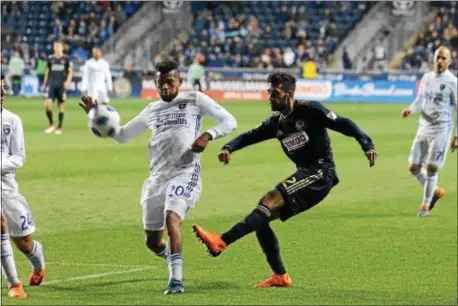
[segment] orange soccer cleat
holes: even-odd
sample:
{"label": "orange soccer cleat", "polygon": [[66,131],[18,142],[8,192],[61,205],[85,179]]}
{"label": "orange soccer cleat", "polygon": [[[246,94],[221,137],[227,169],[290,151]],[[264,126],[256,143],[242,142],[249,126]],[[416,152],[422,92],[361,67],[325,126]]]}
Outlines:
{"label": "orange soccer cleat", "polygon": [[445,197],[446,193],[445,189],[438,187],[437,187],[435,191],[429,207],[430,212],[434,207],[439,199],[443,199],[441,198]]}
{"label": "orange soccer cleat", "polygon": [[14,284],[9,287],[9,296],[15,298],[19,299],[23,299],[27,297],[27,295],[23,288],[23,286],[21,282],[17,282],[19,283]]}
{"label": "orange soccer cleat", "polygon": [[215,257],[219,256],[222,252],[227,246],[227,245],[222,239],[220,234],[217,234],[212,232],[208,232],[206,231],[198,225],[194,224],[192,227],[194,232],[195,232],[197,237],[201,242],[205,244],[208,250],[208,252],[211,256]]}
{"label": "orange soccer cleat", "polygon": [[278,274],[274,274],[267,280],[255,286],[256,288],[260,288],[281,287],[291,287],[293,283],[291,278],[288,273],[286,273],[282,275]]}
{"label": "orange soccer cleat", "polygon": [[39,286],[42,282],[45,276],[45,269],[39,272],[33,271],[32,271],[29,277],[29,286]]}

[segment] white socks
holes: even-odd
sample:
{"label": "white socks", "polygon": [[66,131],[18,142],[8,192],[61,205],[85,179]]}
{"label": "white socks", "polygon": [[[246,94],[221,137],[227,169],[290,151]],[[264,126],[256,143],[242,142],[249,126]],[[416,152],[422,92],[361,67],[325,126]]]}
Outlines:
{"label": "white socks", "polygon": [[1,234],[1,261],[2,271],[7,281],[9,286],[10,286],[19,282],[16,267],[14,260],[13,252],[9,237],[9,234]]}
{"label": "white socks", "polygon": [[43,253],[41,244],[37,241],[34,240],[33,245],[33,250],[31,254],[27,255],[27,257],[29,260],[32,266],[34,271],[38,272],[42,271],[45,267],[45,265]]}
{"label": "white socks", "polygon": [[437,187],[438,177],[437,173],[433,174],[435,175],[430,176],[426,176],[426,179],[424,187],[424,195],[423,204],[429,206],[431,202],[432,198]]}
{"label": "white socks", "polygon": [[168,264],[169,274],[169,280],[172,279],[179,280],[177,281],[182,281],[183,269],[183,262],[182,257],[180,253],[176,253],[168,256],[167,260]]}

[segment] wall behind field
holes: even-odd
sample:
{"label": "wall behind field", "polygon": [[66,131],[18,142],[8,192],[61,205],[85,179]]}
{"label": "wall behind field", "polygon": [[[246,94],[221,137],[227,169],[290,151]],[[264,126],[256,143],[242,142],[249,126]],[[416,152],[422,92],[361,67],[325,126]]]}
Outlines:
{"label": "wall behind field", "polygon": [[[298,79],[296,93],[296,99],[312,100],[330,102],[357,103],[412,103],[417,94],[418,83],[421,75],[417,73],[377,73],[327,72],[321,74],[315,80]],[[249,101],[257,100],[262,101],[268,100],[266,79],[269,72],[256,70],[247,70],[221,69],[217,71],[213,70],[207,71],[206,77],[202,82],[204,91],[216,100]],[[159,98],[154,83],[154,74],[135,71],[127,73],[121,70],[113,69],[112,73],[114,88],[113,98],[140,98],[153,100]],[[29,96],[39,96],[41,87],[40,80],[31,69],[22,77],[22,95]],[[81,74],[76,70],[68,95],[78,97],[81,93]],[[187,72],[183,71],[184,83],[181,90],[193,90],[186,76]]]}

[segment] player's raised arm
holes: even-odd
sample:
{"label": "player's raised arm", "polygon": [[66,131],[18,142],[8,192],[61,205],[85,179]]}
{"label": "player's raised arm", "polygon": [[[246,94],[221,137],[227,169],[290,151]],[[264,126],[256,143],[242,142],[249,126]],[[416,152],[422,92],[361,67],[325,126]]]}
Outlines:
{"label": "player's raised arm", "polygon": [[375,160],[377,156],[376,150],[371,138],[359,128],[359,126],[351,120],[347,118],[339,116],[330,110],[318,103],[313,106],[317,112],[317,118],[323,121],[325,127],[338,132],[344,135],[355,138],[361,146],[366,155],[369,160],[371,168],[375,164]]}
{"label": "player's raised arm", "polygon": [[236,129],[237,125],[236,119],[225,109],[208,96],[200,92],[196,92],[196,103],[200,110],[202,115],[207,115],[218,123],[218,125],[210,129],[205,132],[194,141],[191,147],[192,151],[199,153],[204,151],[210,140],[214,140],[223,137],[231,132]]}
{"label": "player's raised arm", "polygon": [[223,137],[233,131],[237,128],[237,122],[234,116],[231,114],[224,108],[208,96],[200,92],[196,92],[197,97],[196,101],[201,110],[203,114],[207,114],[207,115],[218,123],[218,125],[212,128],[207,131],[212,137],[212,141],[213,140]]}
{"label": "player's raised arm", "polygon": [[419,112],[424,102],[424,86],[425,74],[421,79],[419,87],[419,92],[416,98],[413,103],[402,111],[402,115],[404,118],[410,115],[411,114]]}
{"label": "player's raised arm", "polygon": [[[122,143],[126,143],[136,137],[140,135],[148,129],[146,113],[149,107],[146,107],[143,111],[123,126],[118,127],[115,132],[112,136],[117,142]],[[97,101],[86,95],[83,95],[81,98],[82,103],[79,104],[87,114],[90,110],[97,105]]]}
{"label": "player's raised arm", "polygon": [[245,147],[276,137],[276,126],[278,122],[278,117],[271,117],[267,119],[258,127],[241,134],[223,146],[218,156],[218,159],[226,164],[229,163],[230,158],[230,154]]}
{"label": "player's raised arm", "polygon": [[23,128],[21,119],[18,117],[16,117],[15,123],[10,132],[12,133],[11,138],[11,152],[10,150],[11,155],[7,158],[6,155],[2,154],[2,159],[1,168],[2,174],[10,173],[23,166],[25,162],[26,155],[25,150],[25,146]]}
{"label": "player's raised arm", "polygon": [[112,137],[120,143],[126,143],[145,132],[148,129],[147,120],[145,113],[146,109],[124,125],[116,129],[115,133]]}

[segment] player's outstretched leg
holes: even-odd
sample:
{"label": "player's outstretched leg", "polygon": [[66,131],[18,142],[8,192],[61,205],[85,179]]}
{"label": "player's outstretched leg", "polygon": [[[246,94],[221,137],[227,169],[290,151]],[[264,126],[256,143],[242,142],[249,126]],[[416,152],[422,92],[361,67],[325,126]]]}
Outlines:
{"label": "player's outstretched leg", "polygon": [[52,100],[47,98],[44,103],[45,108],[46,116],[49,122],[49,125],[47,129],[45,129],[44,133],[46,134],[50,134],[54,132],[56,128],[53,121],[52,101]]}
{"label": "player's outstretched leg", "polygon": [[[424,194],[425,192],[425,184],[427,180],[427,173],[426,169],[421,166],[422,165],[413,164],[409,166],[409,170],[414,177],[424,188]],[[428,211],[431,211],[434,207],[438,200],[444,197],[446,193],[445,189],[444,189],[440,187],[436,187],[428,209],[421,213],[428,216]],[[437,185],[437,180],[436,183]]]}
{"label": "player's outstretched leg", "polygon": [[167,230],[169,238],[169,253],[167,258],[169,274],[168,288],[164,291],[164,295],[175,294],[179,294],[184,293],[183,274],[182,244],[181,235],[181,218],[178,214],[170,210],[166,210],[166,222]]}
{"label": "player's outstretched leg", "polygon": [[256,231],[256,235],[268,262],[273,272],[272,276],[268,279],[260,284],[256,285],[256,288],[283,287],[288,287],[292,286],[292,279],[286,271],[280,254],[280,248],[278,240],[275,234],[269,224],[261,228]]}
{"label": "player's outstretched leg", "polygon": [[[438,174],[437,175],[438,168],[433,165],[427,165],[427,173],[425,182],[424,187],[424,191],[423,202],[418,212],[417,216],[422,217],[429,216],[430,207],[437,188]],[[445,191],[442,195],[439,192],[435,199],[434,206],[436,204],[437,200],[445,195]]]}
{"label": "player's outstretched leg", "polygon": [[221,235],[211,232],[205,230],[197,224],[193,225],[193,229],[197,236],[206,246],[210,255],[214,257],[219,256],[229,244],[233,243],[246,235],[267,225],[272,219],[272,212],[275,211],[284,205],[283,198],[279,191],[277,189],[268,192],[259,202],[255,209],[241,221],[234,226],[228,231]]}
{"label": "player's outstretched leg", "polygon": [[40,285],[43,281],[46,273],[45,268],[45,263],[42,246],[38,241],[34,240],[32,234],[22,237],[13,237],[14,242],[18,248],[27,258],[30,262],[32,266],[32,271],[29,277],[29,286],[36,286]]}
{"label": "player's outstretched leg", "polygon": [[2,212],[1,217],[1,262],[2,270],[3,274],[7,281],[8,285],[9,296],[20,299],[28,297],[23,288],[22,284],[19,280],[14,259],[12,245],[11,247],[10,239],[7,228],[7,223],[6,218]]}

